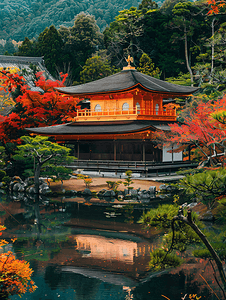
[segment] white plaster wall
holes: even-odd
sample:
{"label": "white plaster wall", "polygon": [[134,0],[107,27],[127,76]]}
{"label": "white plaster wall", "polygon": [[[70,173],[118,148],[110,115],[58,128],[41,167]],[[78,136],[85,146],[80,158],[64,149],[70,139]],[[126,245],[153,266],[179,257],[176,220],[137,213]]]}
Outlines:
{"label": "white plaster wall", "polygon": [[[168,151],[172,149],[172,148],[163,147],[163,152],[162,161],[165,162],[180,161],[184,160],[183,159],[183,153],[182,151],[177,153],[171,153],[166,151]],[[178,148],[176,147],[178,146],[174,146],[174,149]],[[173,154],[173,158],[172,160],[172,156]]]}

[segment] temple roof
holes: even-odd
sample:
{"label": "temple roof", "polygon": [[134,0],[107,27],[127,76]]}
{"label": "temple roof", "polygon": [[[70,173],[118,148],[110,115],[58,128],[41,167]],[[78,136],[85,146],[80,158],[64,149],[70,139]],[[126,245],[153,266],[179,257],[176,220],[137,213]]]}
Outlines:
{"label": "temple roof", "polygon": [[31,68],[31,64],[36,66],[37,70],[37,72],[41,71],[42,72],[44,77],[48,79],[55,80],[45,67],[43,57],[32,57],[14,56],[0,55],[0,68],[18,68],[26,81],[27,85],[29,86],[32,91],[43,92],[43,91],[40,87],[36,87],[34,84],[34,73],[32,69]]}
{"label": "temple roof", "polygon": [[30,57],[18,56],[0,55],[0,63],[3,64],[13,64],[15,63],[16,65],[27,64],[35,64],[42,63],[40,64],[44,65],[44,62],[43,57]]}
{"label": "temple roof", "polygon": [[104,93],[112,93],[116,92],[129,90],[138,87],[142,89],[147,90],[151,92],[157,92],[174,94],[178,95],[188,95],[193,93],[199,89],[197,87],[183,86],[170,83],[141,73],[135,70],[123,70],[120,72],[112,75],[95,81],[79,85],[61,88],[56,88],[61,92],[68,94],[79,95],[88,95]]}
{"label": "temple roof", "polygon": [[110,122],[73,122],[65,124],[44,127],[34,128],[26,128],[27,131],[37,134],[52,135],[75,135],[100,134],[98,135],[105,134],[118,134],[127,133],[138,132],[150,129],[152,131],[158,129],[162,130],[161,125],[165,130],[169,129],[168,122],[150,121],[140,121],[136,120],[134,121],[118,121],[120,122],[115,121],[114,123]]}

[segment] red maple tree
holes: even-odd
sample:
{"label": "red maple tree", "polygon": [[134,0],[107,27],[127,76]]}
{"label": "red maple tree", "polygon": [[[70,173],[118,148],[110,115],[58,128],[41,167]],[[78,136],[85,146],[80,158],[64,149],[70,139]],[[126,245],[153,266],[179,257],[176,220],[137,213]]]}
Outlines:
{"label": "red maple tree", "polygon": [[208,14],[210,15],[217,14],[221,13],[222,8],[224,9],[226,6],[226,1],[224,0],[218,0],[220,1],[212,0],[208,0],[207,2],[210,7]]}
{"label": "red maple tree", "polygon": [[16,103],[14,108],[10,114],[6,117],[1,116],[0,131],[0,138],[4,143],[11,142],[20,142],[19,136],[25,135],[24,128],[45,126],[59,124],[72,120],[76,115],[78,107],[77,106],[79,100],[69,96],[60,93],[54,88],[63,86],[67,75],[62,75],[62,81],[58,81],[46,80],[46,79],[41,72],[36,74],[37,79],[35,83],[36,88],[40,88],[40,91],[32,91],[26,83],[23,77],[16,74],[11,74],[5,71],[1,73],[1,77],[5,79],[5,87],[13,93],[19,86],[20,94],[15,100]]}
{"label": "red maple tree", "polygon": [[226,95],[224,97],[213,102],[211,101],[205,102],[200,99],[196,106],[192,106],[181,112],[185,116],[183,123],[179,123],[169,124],[170,130],[168,131],[159,131],[155,133],[155,136],[158,141],[168,147],[175,145],[181,146],[177,151],[181,150],[189,145],[198,150],[204,160],[209,162],[210,161],[214,164],[218,162],[224,158],[226,154],[226,127],[224,122],[220,122],[220,117],[218,112],[224,112],[226,108]]}

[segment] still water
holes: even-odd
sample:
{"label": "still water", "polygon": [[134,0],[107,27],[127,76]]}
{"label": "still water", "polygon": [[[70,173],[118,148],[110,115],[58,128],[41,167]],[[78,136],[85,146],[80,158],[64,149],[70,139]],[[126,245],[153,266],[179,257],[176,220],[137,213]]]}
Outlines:
{"label": "still water", "polygon": [[80,199],[60,199],[54,200],[42,199],[38,202],[33,199],[22,198],[15,196],[10,198],[2,198],[0,204],[0,220],[7,228],[4,237],[8,238],[17,237],[16,242],[7,246],[4,250],[9,250],[15,253],[18,258],[29,261],[33,271],[33,279],[38,287],[36,291],[32,294],[27,293],[21,298],[12,295],[11,300],[27,299],[38,300],[42,299],[51,300],[59,299],[66,300],[107,300],[136,299],[144,300],[148,299],[155,300],[167,299],[174,300],[180,299],[186,294],[197,294],[204,299],[217,299],[202,278],[204,276],[213,289],[217,289],[212,273],[212,269],[207,261],[187,256],[185,264],[177,269],[153,274],[148,271],[149,254],[151,250],[157,247],[160,241],[161,233],[157,231],[145,232],[137,222],[143,211],[156,206],[159,201],[154,201],[148,205],[134,205],[130,204],[124,205],[112,202]]}

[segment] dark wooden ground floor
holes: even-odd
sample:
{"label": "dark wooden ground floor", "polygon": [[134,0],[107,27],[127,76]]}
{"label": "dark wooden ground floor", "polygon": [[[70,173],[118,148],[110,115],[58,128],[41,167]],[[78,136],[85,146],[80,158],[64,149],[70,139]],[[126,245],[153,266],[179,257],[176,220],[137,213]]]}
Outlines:
{"label": "dark wooden ground floor", "polygon": [[162,162],[162,150],[156,147],[152,141],[148,140],[116,140],[112,141],[106,140],[107,141],[99,140],[95,141],[78,141],[74,142],[74,156],[82,160],[98,160],[131,161],[143,161],[158,162]]}

